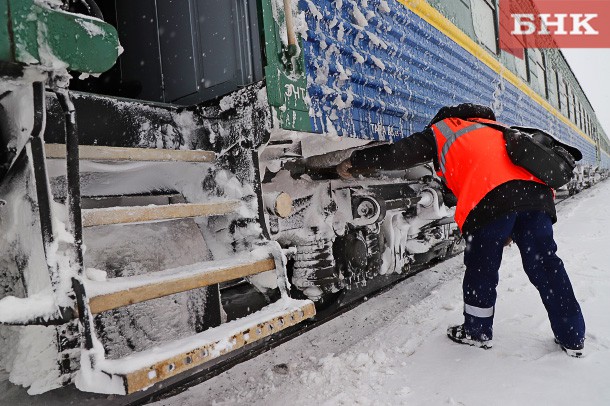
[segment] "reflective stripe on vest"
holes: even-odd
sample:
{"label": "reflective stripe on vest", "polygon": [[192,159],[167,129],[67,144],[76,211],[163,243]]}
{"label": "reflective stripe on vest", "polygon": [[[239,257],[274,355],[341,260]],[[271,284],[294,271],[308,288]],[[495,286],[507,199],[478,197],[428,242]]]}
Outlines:
{"label": "reflective stripe on vest", "polygon": [[441,133],[446,139],[446,141],[442,149],[440,159],[440,167],[443,174],[445,173],[446,160],[446,156],[452,144],[460,137],[470,132],[486,127],[485,125],[477,123],[468,126],[456,132],[455,132],[443,121],[439,121],[441,122],[436,123],[436,126]]}

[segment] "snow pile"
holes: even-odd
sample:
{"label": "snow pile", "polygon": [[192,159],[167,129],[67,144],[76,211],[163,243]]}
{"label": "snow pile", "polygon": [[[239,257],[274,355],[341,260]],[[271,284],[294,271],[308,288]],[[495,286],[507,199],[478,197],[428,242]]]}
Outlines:
{"label": "snow pile", "polygon": [[11,323],[20,322],[24,320],[31,320],[37,317],[41,317],[51,318],[54,312],[56,305],[52,292],[50,290],[47,292],[34,294],[26,298],[19,298],[12,296],[8,296],[0,299],[0,322],[5,323]]}
{"label": "snow pile", "polygon": [[16,355],[10,370],[10,379],[12,383],[29,387],[28,392],[29,395],[36,395],[61,386],[62,384],[57,369],[58,357],[56,344],[57,334],[55,328],[51,327],[33,326],[19,328],[21,335],[17,347],[13,349]]}
{"label": "snow pile", "polygon": [[610,275],[607,271],[610,221],[606,205],[610,198],[610,182],[605,182],[558,205],[559,220],[555,230],[560,256],[565,262],[584,313],[588,328],[585,357],[581,359],[568,358],[554,342],[546,314],[537,292],[523,272],[518,251],[514,246],[506,249],[499,287],[493,349],[487,351],[453,343],[445,336],[446,326],[462,322],[461,278],[463,270],[462,257],[456,257],[412,278],[354,310],[269,352],[236,367],[173,398],[156,403],[160,405],[199,405],[202,399],[217,405],[252,403],[271,405],[284,405],[289,394],[290,403],[296,405],[336,405],[340,404],[383,405],[411,404],[416,405],[512,405],[535,404],[571,405],[577,404],[606,405],[610,403],[610,386],[606,383],[610,372],[610,320],[607,316],[610,299],[605,293],[610,287]]}
{"label": "snow pile", "polygon": [[47,8],[53,10],[61,10],[63,6],[63,1],[61,0],[35,0],[34,3],[44,8]]}
{"label": "snow pile", "polygon": [[81,17],[80,19],[76,20],[78,24],[84,28],[90,37],[100,36],[104,36],[106,35],[106,31],[99,25],[98,25],[91,21],[88,21],[84,19],[86,17]]}

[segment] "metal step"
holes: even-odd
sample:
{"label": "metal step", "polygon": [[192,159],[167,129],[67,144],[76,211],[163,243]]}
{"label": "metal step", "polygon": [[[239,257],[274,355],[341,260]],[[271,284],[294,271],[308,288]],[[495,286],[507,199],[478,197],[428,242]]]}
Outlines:
{"label": "metal step", "polygon": [[316,312],[313,302],[306,300],[297,300],[285,297],[261,310],[241,319],[229,322],[220,326],[187,338],[173,342],[117,360],[100,360],[94,369],[110,376],[113,383],[122,382],[124,387],[124,395],[148,388],[156,383],[193,368],[213,359],[278,332],[314,316]]}
{"label": "metal step", "polygon": [[276,269],[274,259],[269,257],[265,258],[250,253],[246,256],[241,256],[240,260],[231,259],[227,260],[201,262],[190,265],[139,276],[112,278],[105,281],[84,280],[91,313],[95,314],[133,304],[224,282]]}
{"label": "metal step", "polygon": [[156,205],[87,209],[82,209],[82,223],[84,227],[118,224],[134,223],[206,216],[223,215],[235,212],[239,207],[241,202],[238,200],[223,200],[223,201],[207,203],[182,203],[166,205]]}
{"label": "metal step", "polygon": [[183,195],[178,193],[163,193],[151,195],[149,194],[137,195],[139,194],[131,195],[103,196],[95,196],[91,197],[87,196],[82,196],[81,205],[81,209],[94,209],[116,207],[129,207],[138,206],[161,205],[165,205],[181,203],[187,203]]}
{"label": "metal step", "polygon": [[[79,156],[80,160],[106,161],[142,161],[165,162],[214,162],[216,158],[216,154],[212,151],[192,150],[181,150],[138,148],[95,146],[81,145],[79,148]],[[45,144],[45,154],[47,159],[66,159],[66,145],[62,144]]]}

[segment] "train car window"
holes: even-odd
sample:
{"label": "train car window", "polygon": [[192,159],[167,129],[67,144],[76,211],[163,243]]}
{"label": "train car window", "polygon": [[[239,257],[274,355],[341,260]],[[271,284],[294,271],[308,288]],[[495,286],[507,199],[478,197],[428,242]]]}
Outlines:
{"label": "train car window", "polygon": [[574,100],[572,90],[570,86],[566,83],[566,90],[568,110],[568,118],[574,121]]}
{"label": "train car window", "polygon": [[563,96],[562,91],[562,77],[560,73],[556,71],[557,96],[558,94],[558,107],[560,111],[563,111],[564,105],[565,105],[565,101],[562,96]]}
{"label": "train car window", "polygon": [[527,68],[528,60],[528,55],[529,51],[530,50],[526,49],[524,50],[525,56],[523,59],[515,57],[515,65],[517,75],[526,81],[529,81],[528,74],[528,66]]}
{"label": "train car window", "polygon": [[588,133],[587,129],[588,125],[586,112],[583,107],[583,116],[582,126],[583,132]]}
{"label": "train car window", "polygon": [[558,94],[557,91],[557,76],[556,71],[552,68],[548,66],[546,86],[547,97],[550,103],[559,110]]}
{"label": "train car window", "polygon": [[529,57],[528,65],[531,84],[535,91],[542,95],[547,96],[546,91],[546,82],[545,73],[544,62],[542,54],[539,49],[532,49],[528,50],[528,59]]}
{"label": "train car window", "polygon": [[473,23],[475,34],[479,42],[496,55],[498,52],[498,35],[496,13],[496,6],[494,0],[471,0],[471,6]]}
{"label": "train car window", "polygon": [[473,40],[477,40],[474,30],[471,9],[471,0],[448,1],[444,0],[428,0],[429,3],[448,19]]}
{"label": "train car window", "polygon": [[578,117],[577,119],[578,112],[578,108],[577,104],[578,102],[576,99],[576,94],[573,89],[574,88],[570,87],[570,93],[572,96],[572,122],[573,120],[575,124],[578,124]]}
{"label": "train car window", "polygon": [[586,132],[586,126],[587,122],[586,117],[586,113],[585,106],[583,105],[581,105],[581,127],[584,132]]}
{"label": "train car window", "polygon": [[574,121],[574,98],[572,94],[572,89],[569,84],[568,86],[566,83],[567,88],[566,93],[568,96],[568,118],[573,121]]}
{"label": "train car window", "polygon": [[559,95],[559,109],[566,117],[568,114],[568,96],[566,93],[566,84],[561,73],[557,72],[557,92]]}
{"label": "train car window", "polygon": [[583,127],[584,127],[583,130],[585,133],[586,134],[588,134],[588,118],[585,111],[583,118],[584,116]]}
{"label": "train car window", "polygon": [[567,83],[563,82],[563,87],[565,87],[566,91],[566,112],[569,119],[572,119],[572,100],[570,100],[570,88],[569,88]]}
{"label": "train car window", "polygon": [[570,116],[570,102],[568,94],[568,85],[562,77],[560,84],[561,94],[562,108],[561,110],[563,114],[569,118]]}
{"label": "train car window", "polygon": [[541,61],[542,62],[541,66],[543,78],[542,82],[543,90],[542,88],[542,93],[548,100],[549,96],[549,89],[547,67],[546,59],[546,55],[540,51]]}
{"label": "train car window", "polygon": [[569,117],[574,122],[576,122],[576,101],[574,92],[571,86],[568,85],[568,94],[570,114]]}
{"label": "train car window", "polygon": [[584,117],[583,124],[584,128],[583,131],[588,134],[589,122],[589,118],[587,112],[587,110],[585,106],[583,106],[583,119]]}

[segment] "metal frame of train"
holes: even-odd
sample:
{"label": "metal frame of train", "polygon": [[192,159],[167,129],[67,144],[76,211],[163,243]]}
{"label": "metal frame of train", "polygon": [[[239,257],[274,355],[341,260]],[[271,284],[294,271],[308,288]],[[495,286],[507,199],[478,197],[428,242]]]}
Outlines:
{"label": "metal frame of train", "polygon": [[225,358],[254,346],[320,312],[332,310],[462,250],[463,244],[452,216],[451,200],[430,165],[349,181],[338,178],[333,167],[369,141],[394,141],[422,129],[440,107],[468,101],[491,106],[502,122],[543,128],[583,150],[582,166],[570,187],[571,193],[607,174],[610,163],[610,144],[588,100],[559,50],[528,49],[523,60],[498,49],[498,3],[492,0],[446,1],[382,0],[205,0],[124,2],[111,0],[4,0],[0,2],[0,218],[1,362],[11,381],[37,394],[74,384],[82,391],[125,394],[146,391],[204,369]]}

